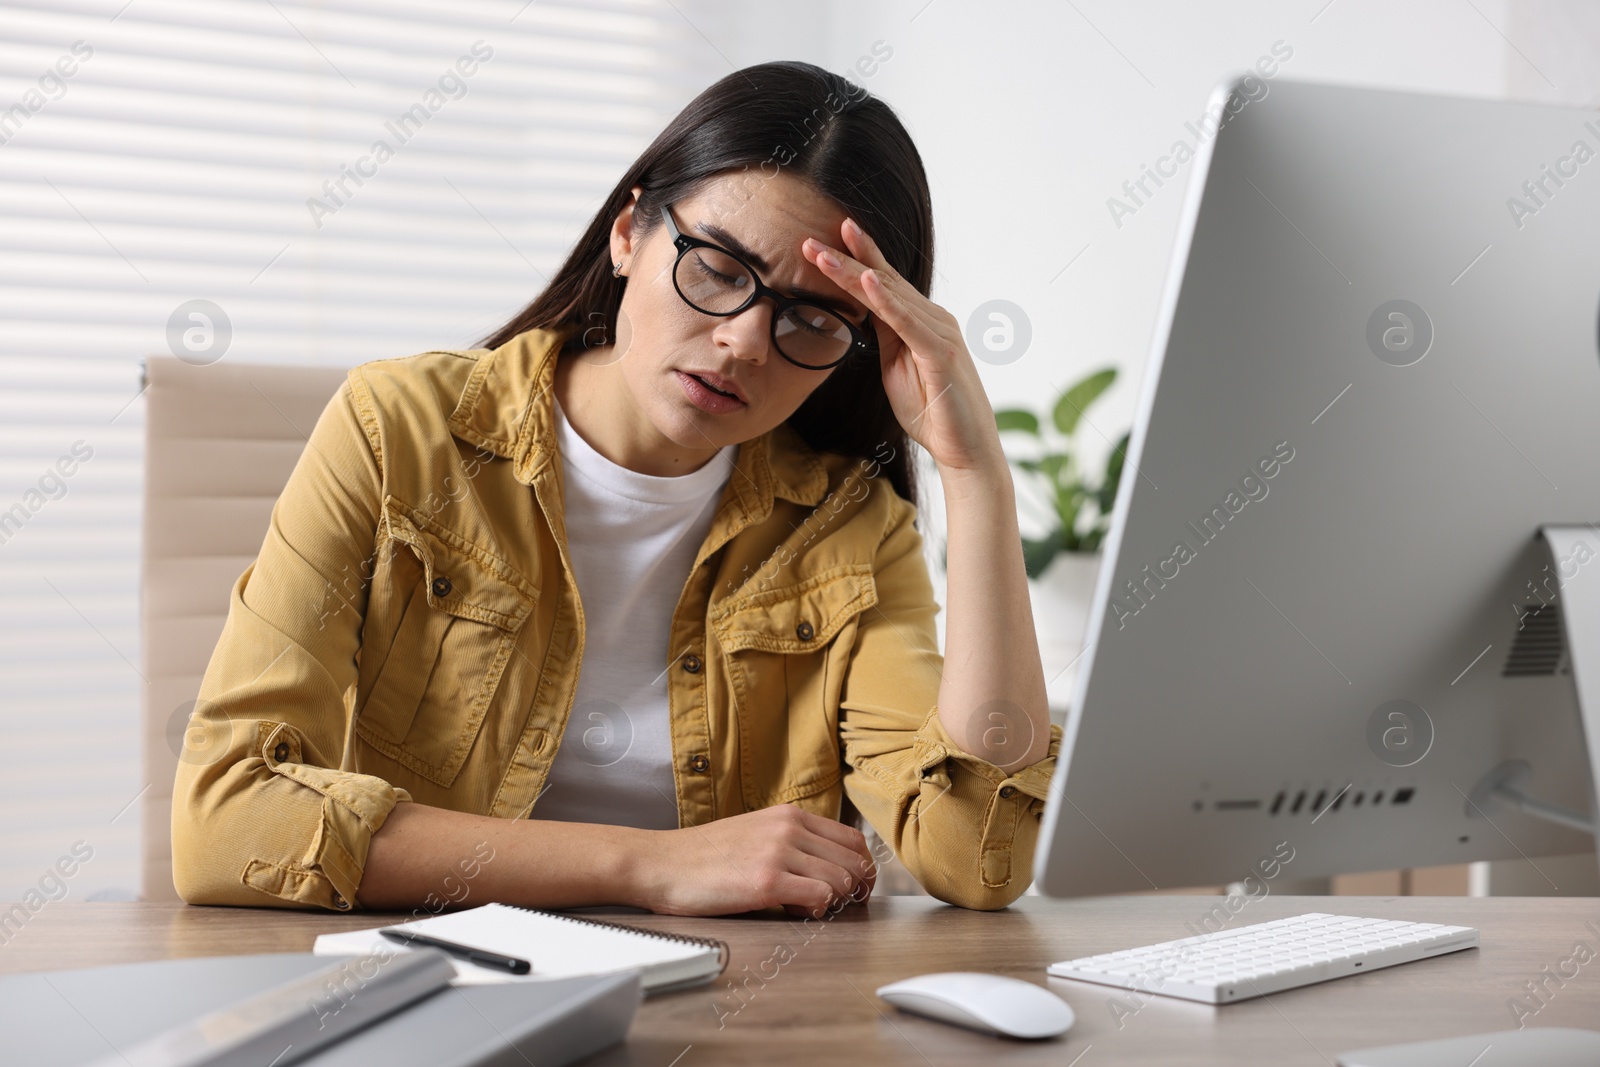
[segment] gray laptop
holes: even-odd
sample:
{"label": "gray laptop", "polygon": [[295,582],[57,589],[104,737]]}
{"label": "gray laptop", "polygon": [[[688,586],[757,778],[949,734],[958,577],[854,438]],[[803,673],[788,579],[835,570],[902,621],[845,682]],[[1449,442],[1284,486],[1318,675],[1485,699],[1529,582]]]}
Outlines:
{"label": "gray laptop", "polygon": [[[637,971],[603,976],[447,987],[299,1062],[310,1067],[525,1067],[530,1062],[546,1067],[568,1064],[624,1040],[641,997]],[[83,969],[0,976],[0,1026],[6,1063],[42,1067],[81,1067],[130,1048],[164,1030],[329,966],[329,957],[295,953],[172,960]]]}

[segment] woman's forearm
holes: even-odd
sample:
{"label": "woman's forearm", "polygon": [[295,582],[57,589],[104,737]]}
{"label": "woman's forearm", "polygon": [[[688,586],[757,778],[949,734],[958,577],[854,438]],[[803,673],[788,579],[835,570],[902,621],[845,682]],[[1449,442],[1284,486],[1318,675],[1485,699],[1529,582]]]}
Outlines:
{"label": "woman's forearm", "polygon": [[1014,771],[1043,759],[1049,746],[1048,699],[1022,554],[1013,483],[1003,456],[988,471],[941,471],[947,514],[947,585],[945,663],[939,694],[939,716],[947,732],[970,753]]}
{"label": "woman's forearm", "polygon": [[492,902],[547,909],[620,904],[670,914],[722,915],[782,906],[794,914],[819,916],[836,901],[866,899],[877,877],[872,857],[861,831],[787,803],[674,830],[645,830],[613,825],[489,817],[404,802],[396,805],[372,840],[358,893],[359,904],[372,909],[441,911],[448,906],[470,907]]}
{"label": "woman's forearm", "polygon": [[649,831],[617,826],[476,815],[409,802],[398,803],[371,841],[358,895],[361,906],[383,910],[464,906],[497,901],[528,907],[555,908],[606,905],[646,906],[642,867]]}

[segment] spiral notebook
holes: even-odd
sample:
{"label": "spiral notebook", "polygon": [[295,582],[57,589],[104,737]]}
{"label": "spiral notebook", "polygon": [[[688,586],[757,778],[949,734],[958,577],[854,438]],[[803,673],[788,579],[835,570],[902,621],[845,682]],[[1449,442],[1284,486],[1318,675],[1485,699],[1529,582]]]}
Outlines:
{"label": "spiral notebook", "polygon": [[[592,918],[527,909],[499,902],[386,927],[529,961],[532,973],[521,977],[459,959],[452,960],[458,973],[455,984],[479,984],[607,974],[629,969],[640,969],[645,993],[699,985],[716,978],[726,967],[730,951],[725,941],[665,933]],[[317,936],[313,951],[320,956],[410,950],[381,936],[378,928]]]}

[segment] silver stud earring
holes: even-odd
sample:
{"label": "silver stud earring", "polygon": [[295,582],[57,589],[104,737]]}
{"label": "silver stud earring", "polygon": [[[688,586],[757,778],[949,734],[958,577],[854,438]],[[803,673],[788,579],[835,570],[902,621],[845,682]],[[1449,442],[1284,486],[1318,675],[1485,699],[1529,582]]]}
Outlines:
{"label": "silver stud earring", "polygon": [[617,277],[621,275],[622,262],[618,261],[613,265],[613,276]]}

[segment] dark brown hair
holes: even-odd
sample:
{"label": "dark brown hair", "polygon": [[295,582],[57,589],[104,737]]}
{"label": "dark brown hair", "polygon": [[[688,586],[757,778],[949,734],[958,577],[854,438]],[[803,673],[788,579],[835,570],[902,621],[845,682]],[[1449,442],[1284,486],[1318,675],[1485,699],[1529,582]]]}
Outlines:
{"label": "dark brown hair", "polygon": [[[661,205],[691,197],[721,174],[753,170],[769,178],[786,171],[833,200],[875,240],[890,265],[922,294],[929,294],[933,270],[933,237],[930,193],[919,152],[891,108],[848,79],[806,62],[780,61],[751,66],[727,75],[698,95],[666,127],[624,173],[552,280],[529,305],[478,345],[495,349],[528,329],[571,330],[562,350],[564,356],[615,337],[617,315],[627,277],[612,276],[608,234],[636,185],[643,187],[632,218],[635,240],[659,226]],[[865,353],[838,365],[787,421],[813,449],[878,461],[898,495],[917,503],[910,442],[888,403],[877,354]]]}

